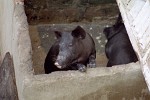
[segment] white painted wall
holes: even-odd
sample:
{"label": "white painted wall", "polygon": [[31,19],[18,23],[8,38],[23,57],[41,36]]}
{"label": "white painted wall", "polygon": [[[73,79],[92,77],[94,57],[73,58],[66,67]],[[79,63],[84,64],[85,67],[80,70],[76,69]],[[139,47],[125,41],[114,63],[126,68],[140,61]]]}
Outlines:
{"label": "white painted wall", "polygon": [[122,16],[124,20],[125,25],[130,39],[134,48],[137,53],[137,54],[139,57],[141,64],[144,76],[150,91],[150,88],[150,55],[150,1],[148,0],[117,0]]}

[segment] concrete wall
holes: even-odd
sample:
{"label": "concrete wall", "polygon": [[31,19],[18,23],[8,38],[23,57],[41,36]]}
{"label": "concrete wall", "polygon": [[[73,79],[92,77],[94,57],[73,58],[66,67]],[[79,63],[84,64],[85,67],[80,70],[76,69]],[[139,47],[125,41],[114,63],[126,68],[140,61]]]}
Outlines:
{"label": "concrete wall", "polygon": [[[28,25],[26,19],[26,17],[24,11],[23,3],[18,4],[20,3],[15,2],[12,0],[0,0],[0,38],[1,55],[2,57],[3,58],[6,52],[10,52],[13,58],[15,68],[16,82],[18,91],[19,99],[22,100],[23,90],[25,82],[25,79],[32,74],[33,74],[32,69],[31,50],[31,44],[30,39],[28,33]],[[30,73],[31,71],[32,73]]]}
{"label": "concrete wall", "polygon": [[139,63],[134,64],[133,62],[133,64],[118,66],[111,68],[96,68],[90,69],[85,73],[81,73],[77,71],[73,71],[54,73],[47,75],[37,75],[33,77],[31,81],[27,84],[26,85],[24,91],[24,96],[25,100],[149,100],[150,96],[140,68]]}
{"label": "concrete wall", "polygon": [[34,75],[32,67],[32,55],[31,44],[28,30],[28,26],[26,16],[24,10],[23,2],[18,1],[6,0],[0,0],[0,36],[0,40],[1,54],[3,59],[5,53],[9,51],[13,58],[15,69],[16,80],[18,93],[19,97],[19,100],[122,100],[128,100],[132,99],[137,100],[149,100],[150,96],[147,90],[147,86],[146,85],[140,68],[139,63],[120,66],[116,67],[108,68],[100,68],[90,69],[85,73],[80,73],[77,71],[60,72],[54,73],[47,75]]}

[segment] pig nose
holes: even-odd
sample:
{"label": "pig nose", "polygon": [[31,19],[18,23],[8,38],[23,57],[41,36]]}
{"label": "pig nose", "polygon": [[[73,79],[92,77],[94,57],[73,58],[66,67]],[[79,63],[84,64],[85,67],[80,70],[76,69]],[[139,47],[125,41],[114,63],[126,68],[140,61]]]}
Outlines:
{"label": "pig nose", "polygon": [[105,27],[107,28],[111,26],[107,25]]}
{"label": "pig nose", "polygon": [[65,58],[62,56],[58,56],[57,59],[57,61],[61,61]]}
{"label": "pig nose", "polygon": [[60,68],[61,70],[62,66],[60,66],[58,62],[55,62],[54,65],[55,65],[59,68]]}
{"label": "pig nose", "polygon": [[61,69],[63,64],[64,57],[62,56],[58,56],[56,62],[53,64],[55,65],[59,68]]}

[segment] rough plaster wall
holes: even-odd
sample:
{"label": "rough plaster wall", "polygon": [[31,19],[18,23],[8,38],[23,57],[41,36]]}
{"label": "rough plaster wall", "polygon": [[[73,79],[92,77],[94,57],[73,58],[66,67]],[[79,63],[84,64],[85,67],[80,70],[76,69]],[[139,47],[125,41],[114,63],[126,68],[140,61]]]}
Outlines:
{"label": "rough plaster wall", "polygon": [[18,91],[19,99],[19,100],[23,100],[22,97],[24,85],[27,78],[28,77],[32,74],[33,74],[32,70],[31,49],[31,44],[28,32],[28,25],[26,19],[26,17],[24,11],[24,7],[22,2],[18,2],[19,0],[16,2],[15,2],[12,0],[0,0],[0,26],[0,36],[1,50],[2,58],[3,58],[6,52],[10,52],[13,58],[15,70],[16,82]]}
{"label": "rough plaster wall", "polygon": [[[18,27],[14,29],[17,29],[14,31],[15,39],[16,40],[13,45],[14,47],[15,45],[14,52],[16,54],[12,56],[17,59],[13,61],[15,62],[13,63],[17,63],[16,64],[15,68],[17,73],[16,76],[17,78],[18,76],[18,86],[21,91],[19,96],[21,96],[20,98],[24,98],[22,96],[23,95],[23,91],[22,91],[24,87],[25,82],[29,80],[27,80],[32,74],[33,76],[32,65],[32,59],[31,55],[32,57],[31,43],[30,38],[28,32],[28,26],[26,18],[24,11],[24,9],[23,5],[17,4],[15,8],[14,17],[15,17],[14,20],[15,21],[14,26]],[[24,99],[20,99],[22,100]]]}

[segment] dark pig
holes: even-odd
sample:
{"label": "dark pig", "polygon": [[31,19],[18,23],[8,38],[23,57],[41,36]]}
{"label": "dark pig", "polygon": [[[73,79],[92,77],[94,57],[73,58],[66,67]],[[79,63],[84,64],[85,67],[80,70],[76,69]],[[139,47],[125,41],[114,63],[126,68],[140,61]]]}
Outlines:
{"label": "dark pig", "polygon": [[112,27],[108,27],[104,29],[103,33],[104,33],[108,41],[106,44],[105,48],[105,52],[108,59],[107,67],[110,67],[114,65],[124,64],[128,64],[129,63],[138,61],[138,59],[129,39],[126,29],[122,20],[121,16],[120,14],[116,22]]}
{"label": "dark pig", "polygon": [[63,32],[55,31],[55,33],[57,40],[52,46],[49,51],[45,60],[44,66],[46,75],[47,74],[50,73],[54,71],[59,71],[74,70],[78,70],[82,72],[86,71],[86,67],[88,63],[89,67],[96,67],[96,61],[95,63],[96,55],[95,44],[91,36],[87,33],[86,33],[84,29],[79,26],[78,26],[71,32]]}

